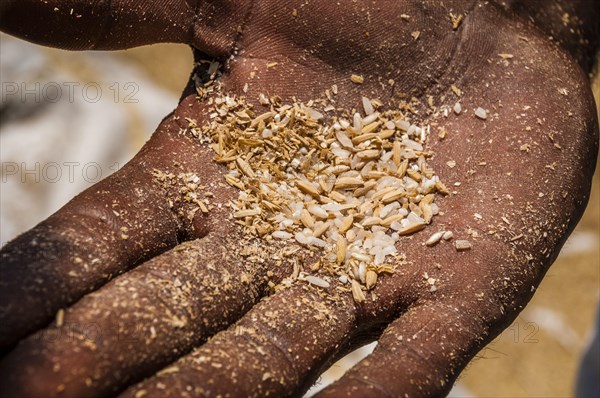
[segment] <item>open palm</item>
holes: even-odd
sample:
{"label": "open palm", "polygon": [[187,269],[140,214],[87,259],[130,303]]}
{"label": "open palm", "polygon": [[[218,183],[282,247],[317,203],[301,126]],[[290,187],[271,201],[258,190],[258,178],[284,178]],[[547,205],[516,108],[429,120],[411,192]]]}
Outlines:
{"label": "open palm", "polygon": [[[528,301],[585,208],[597,150],[597,121],[586,77],[571,54],[585,67],[588,61],[578,40],[564,39],[562,49],[527,19],[535,11],[517,2],[507,7],[479,1],[431,2],[232,1],[100,2],[94,6],[73,4],[65,9],[60,1],[35,2],[21,1],[2,4],[1,29],[37,42],[73,49],[112,49],[163,41],[185,42],[193,46],[197,60],[215,58],[226,64],[220,79],[224,92],[246,95],[259,109],[258,94],[277,95],[285,101],[314,99],[336,83],[339,106],[358,109],[362,95],[388,104],[394,99],[415,99],[417,117],[434,126],[427,148],[436,154],[429,162],[454,193],[438,201],[442,213],[433,220],[433,230],[447,229],[474,244],[471,251],[458,252],[448,243],[425,248],[426,231],[400,240],[398,248],[408,259],[395,273],[382,277],[367,301],[357,304],[350,294],[322,294],[324,290],[299,282],[281,290],[277,285],[300,267],[307,271],[317,255],[290,245],[265,243],[245,237],[225,207],[193,213],[189,203],[179,200],[183,182],[165,183],[155,172],[196,175],[211,189],[215,202],[226,203],[237,196],[236,190],[221,183],[227,168],[212,161],[214,152],[189,132],[189,119],[201,126],[207,119],[208,101],[198,99],[192,77],[176,110],[163,121],[149,142],[123,169],[76,197],[60,211],[2,248],[0,270],[0,349],[6,354],[0,363],[0,395],[5,397],[158,396],[300,396],[333,360],[368,341],[378,340],[377,349],[319,396],[427,396],[444,394],[470,358],[509,324]],[[570,3],[573,26],[581,38],[589,37],[585,1]],[[451,106],[460,100],[463,112],[435,119],[428,113],[434,107]],[[549,5],[546,14],[536,8],[539,26],[550,29],[555,22]],[[488,110],[486,121],[474,116],[477,107]],[[363,75],[364,83],[358,86],[349,79],[352,74]],[[444,130],[448,136],[438,139],[437,132]]]}

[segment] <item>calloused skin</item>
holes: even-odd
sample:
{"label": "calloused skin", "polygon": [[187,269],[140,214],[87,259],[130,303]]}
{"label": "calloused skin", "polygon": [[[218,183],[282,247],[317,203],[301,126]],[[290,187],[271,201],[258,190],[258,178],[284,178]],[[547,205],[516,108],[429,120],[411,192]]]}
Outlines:
{"label": "calloused skin", "polygon": [[[204,123],[208,105],[198,99],[191,80],[176,110],[165,118],[144,148],[124,168],[73,199],[57,213],[3,247],[0,255],[0,395],[4,397],[102,397],[301,396],[329,364],[341,355],[368,341],[379,341],[374,352],[317,396],[322,397],[443,396],[460,372],[472,357],[508,325],[526,305],[586,206],[597,153],[598,122],[587,76],[598,41],[597,11],[589,1],[492,2],[474,1],[305,1],[151,1],[119,0],[94,2],[49,0],[45,1],[2,1],[0,23],[3,31],[42,44],[71,49],[117,49],[158,42],[181,42],[193,46],[197,59],[227,60],[221,80],[225,92],[241,94],[247,82],[247,98],[257,106],[258,93],[305,101],[320,97],[333,83],[339,87],[338,106],[359,108],[361,95],[390,104],[413,97],[422,102],[413,118],[433,125],[428,147],[435,155],[430,164],[455,193],[437,200],[442,212],[427,230],[401,240],[397,248],[407,257],[394,274],[383,276],[365,302],[356,305],[350,294],[338,294],[335,283],[326,291],[298,281],[284,289],[272,288],[291,274],[294,264],[307,271],[319,254],[244,239],[226,207],[188,218],[191,207],[178,199],[180,186],[157,181],[152,171],[197,174],[216,196],[210,201],[226,203],[238,193],[222,183],[225,167],[212,162],[213,152],[188,132],[188,118]],[[431,231],[451,229],[455,237],[472,241],[473,250],[458,253],[449,242],[428,249],[422,245]],[[449,88],[452,83],[462,90],[462,114],[435,118],[428,112],[427,99],[431,96],[436,107],[454,104],[458,99]],[[459,28],[453,31],[449,13],[465,16]],[[473,116],[477,106],[490,111],[485,122]],[[431,292],[423,274],[436,279],[437,291]],[[350,74],[364,75],[364,85],[350,83]],[[447,139],[437,139],[438,127],[448,130]],[[62,323],[54,320],[59,309],[65,309]]]}

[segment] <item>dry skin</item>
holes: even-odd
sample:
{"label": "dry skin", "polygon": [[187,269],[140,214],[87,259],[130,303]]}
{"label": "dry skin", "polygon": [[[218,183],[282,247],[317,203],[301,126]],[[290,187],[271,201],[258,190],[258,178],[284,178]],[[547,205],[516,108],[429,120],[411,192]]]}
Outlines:
{"label": "dry skin", "polygon": [[[362,97],[362,111],[342,109],[335,106],[337,86],[332,86],[321,99],[302,103],[284,104],[279,97],[258,96],[259,104],[265,108],[258,112],[245,98],[223,93],[214,78],[220,73],[218,63],[209,63],[207,67],[208,81],[203,83],[197,78],[198,94],[210,105],[209,122],[199,127],[194,120],[189,120],[189,129],[215,151],[215,162],[227,165],[226,182],[240,191],[237,200],[223,205],[230,207],[232,218],[250,235],[269,241],[274,239],[293,242],[326,253],[310,269],[319,272],[319,276],[300,274],[300,278],[316,286],[328,288],[332,277],[349,286],[356,303],[366,300],[364,291],[374,288],[379,274],[394,272],[398,260],[389,261],[399,255],[396,244],[403,235],[409,235],[426,227],[440,210],[434,202],[436,195],[450,193],[426,161],[433,155],[424,148],[429,128],[412,124],[401,110],[383,110],[381,102]],[[429,247],[453,237],[450,231],[437,231],[425,242]],[[201,211],[207,212],[209,203],[194,197],[186,198],[199,204]],[[456,245],[456,250],[469,250],[470,244],[466,242]],[[355,74],[349,78],[353,83],[361,83]]]}

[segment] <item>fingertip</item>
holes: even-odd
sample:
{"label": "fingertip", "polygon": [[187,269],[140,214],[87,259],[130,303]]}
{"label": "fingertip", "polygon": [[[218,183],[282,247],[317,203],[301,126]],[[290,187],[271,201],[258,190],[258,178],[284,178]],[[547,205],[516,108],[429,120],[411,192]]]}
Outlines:
{"label": "fingertip", "polygon": [[380,338],[374,351],[355,366],[347,371],[340,379],[320,392],[316,397],[354,397],[445,396],[450,390],[454,381],[471,356],[475,354],[483,341],[479,338],[482,334],[483,324],[479,328],[462,312],[457,310],[458,306],[444,305],[431,302],[412,308],[388,326]]}

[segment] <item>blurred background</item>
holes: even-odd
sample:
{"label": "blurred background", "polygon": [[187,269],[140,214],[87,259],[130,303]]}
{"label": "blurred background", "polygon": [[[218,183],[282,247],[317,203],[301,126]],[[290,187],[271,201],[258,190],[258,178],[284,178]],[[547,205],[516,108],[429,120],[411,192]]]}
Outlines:
{"label": "blurred background", "polygon": [[[178,97],[191,71],[192,61],[191,51],[183,45],[156,45],[118,52],[87,52],[73,53],[37,46],[0,34],[0,79],[2,86],[0,108],[0,158],[2,165],[0,192],[0,240],[2,245],[20,233],[32,227],[58,209],[76,194],[115,171],[137,152],[164,117],[176,107]],[[597,168],[590,202],[584,216],[530,303],[511,326],[478,354],[461,376],[450,396],[458,397],[553,397],[572,396],[580,359],[591,337],[600,293],[600,178]],[[372,349],[372,344],[337,362],[319,381],[308,395],[340,376],[349,367]],[[597,103],[600,98],[600,79],[597,72],[592,84]]]}

